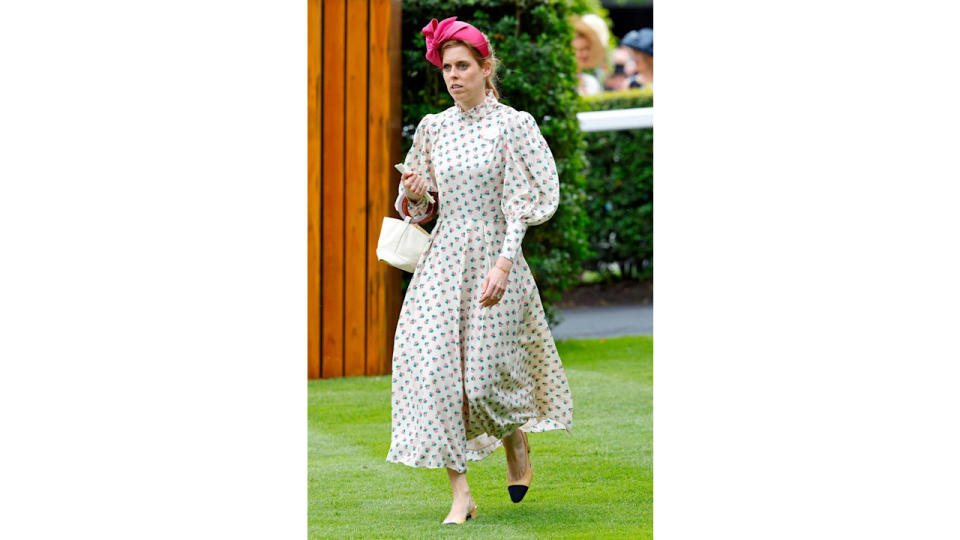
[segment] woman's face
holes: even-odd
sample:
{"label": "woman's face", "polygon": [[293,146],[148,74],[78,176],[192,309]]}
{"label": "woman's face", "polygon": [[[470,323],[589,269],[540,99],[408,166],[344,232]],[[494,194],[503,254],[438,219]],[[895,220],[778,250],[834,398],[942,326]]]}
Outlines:
{"label": "woman's face", "polygon": [[591,53],[589,39],[578,34],[577,37],[573,40],[572,44],[577,62],[581,70],[585,68],[589,62]]}
{"label": "woman's face", "polygon": [[638,52],[640,51],[631,50],[632,55],[634,60],[637,67],[637,71],[643,72],[647,71],[651,71],[653,68],[653,57],[644,53]]}
{"label": "woman's face", "polygon": [[482,68],[473,57],[470,52],[465,46],[457,45],[446,49],[443,53],[442,62],[443,77],[448,91],[455,100],[472,107],[483,101],[485,94],[485,77],[490,74],[490,68],[488,63]]}

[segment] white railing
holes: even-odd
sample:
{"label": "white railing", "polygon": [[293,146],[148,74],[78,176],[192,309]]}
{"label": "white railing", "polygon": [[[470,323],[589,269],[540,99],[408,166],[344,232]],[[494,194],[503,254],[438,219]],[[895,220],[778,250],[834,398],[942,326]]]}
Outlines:
{"label": "white railing", "polygon": [[585,132],[634,129],[653,128],[653,107],[639,108],[582,112],[577,114],[581,129]]}

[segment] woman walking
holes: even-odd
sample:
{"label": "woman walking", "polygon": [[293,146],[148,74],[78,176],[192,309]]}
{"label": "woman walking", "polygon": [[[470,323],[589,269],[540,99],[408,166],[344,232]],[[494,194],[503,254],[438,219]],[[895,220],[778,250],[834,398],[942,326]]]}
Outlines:
{"label": "woman walking", "polygon": [[[495,84],[498,61],[486,37],[474,27],[453,17],[438,22],[435,18],[421,31],[426,38],[426,58],[442,70],[443,79],[456,104],[441,113],[425,115],[416,129],[413,145],[406,157],[396,209],[418,221],[437,209],[438,221],[409,285],[396,328],[392,368],[392,434],[387,461],[425,468],[446,468],[454,498],[444,524],[460,524],[477,514],[477,506],[468,488],[466,462],[483,459],[502,444],[506,451],[508,492],[513,502],[520,502],[531,484],[532,470],[526,433],[572,428],[572,400],[567,380],[546,320],[537,287],[522,253],[521,242],[528,226],[544,223],[555,213],[559,202],[559,183],[553,156],[531,115],[499,103]],[[426,192],[435,192],[438,209],[431,208]]]}

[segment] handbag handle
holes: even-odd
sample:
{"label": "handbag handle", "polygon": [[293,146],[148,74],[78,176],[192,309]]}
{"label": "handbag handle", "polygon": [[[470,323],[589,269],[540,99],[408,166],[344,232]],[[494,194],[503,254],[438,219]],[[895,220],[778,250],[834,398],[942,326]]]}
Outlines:
{"label": "handbag handle", "polygon": [[[413,219],[409,212],[408,207],[409,200],[403,196],[401,204],[401,214],[411,220],[410,223],[427,223],[436,217],[437,211],[438,203],[429,203],[426,215],[420,218]],[[438,200],[438,195],[436,191],[431,191],[430,194],[437,194],[433,199]]]}

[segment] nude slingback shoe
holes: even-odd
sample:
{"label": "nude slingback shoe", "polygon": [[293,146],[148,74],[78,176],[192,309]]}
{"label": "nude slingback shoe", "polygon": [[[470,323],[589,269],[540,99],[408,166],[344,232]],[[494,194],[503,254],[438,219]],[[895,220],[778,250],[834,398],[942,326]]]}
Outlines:
{"label": "nude slingback shoe", "polygon": [[444,525],[459,525],[464,524],[466,520],[468,520],[472,518],[476,519],[477,515],[477,510],[478,508],[476,504],[474,504],[471,510],[462,518],[458,520],[450,521],[445,521],[441,523]]}
{"label": "nude slingback shoe", "polygon": [[507,485],[511,500],[515,503],[521,502],[529,488],[532,477],[532,465],[529,458],[530,448],[528,440],[525,432],[521,431],[526,451],[527,465],[525,474],[519,481],[511,481],[509,474],[509,467],[507,477]]}

